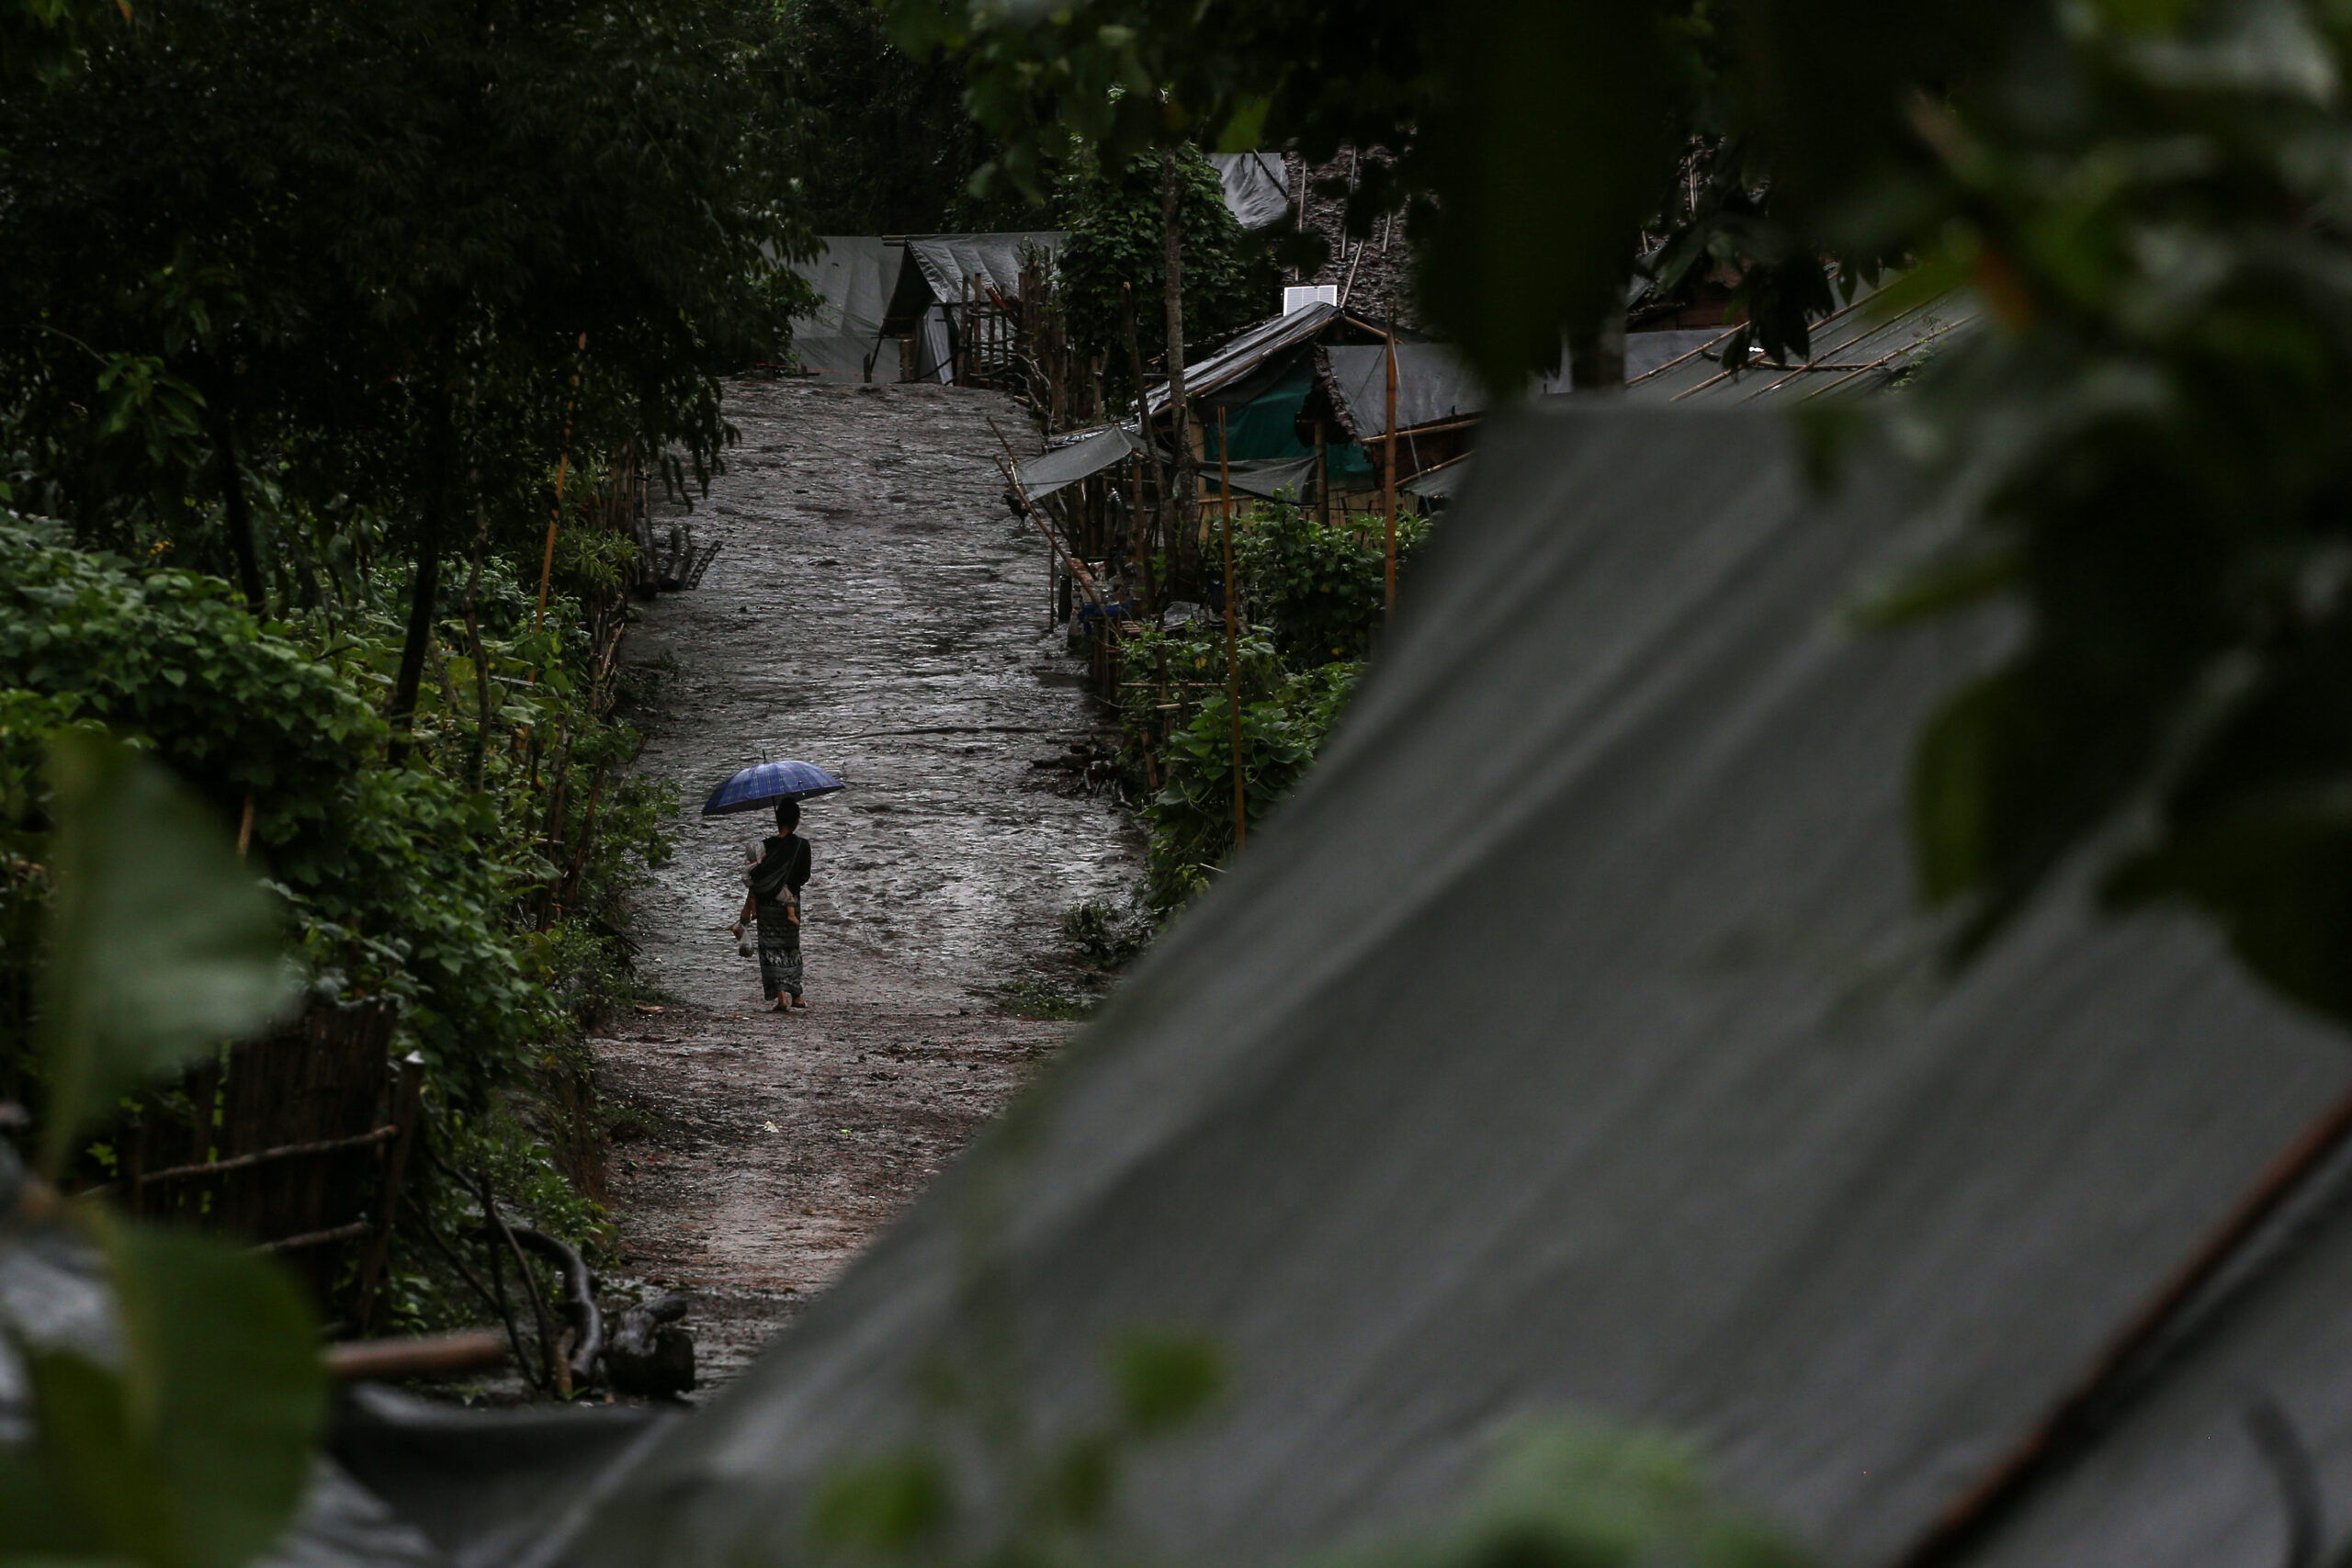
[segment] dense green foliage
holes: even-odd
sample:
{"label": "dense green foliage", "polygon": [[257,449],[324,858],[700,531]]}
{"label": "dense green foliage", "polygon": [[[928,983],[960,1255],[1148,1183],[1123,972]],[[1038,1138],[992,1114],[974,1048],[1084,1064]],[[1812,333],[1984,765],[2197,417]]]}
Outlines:
{"label": "dense green foliage", "polygon": [[[1310,507],[1259,505],[1241,515],[1236,533],[1237,559],[1253,616],[1270,625],[1283,658],[1295,665],[1365,657],[1384,618],[1386,591],[1385,524],[1342,517],[1327,520]],[[1406,512],[1397,517],[1397,552],[1401,571],[1430,536],[1430,519]]]}
{"label": "dense green foliage", "polygon": [[[56,528],[10,522],[0,539],[0,777],[7,780],[6,832],[30,854],[47,810],[36,772],[43,747],[61,727],[96,723],[142,742],[198,788],[222,823],[238,824],[251,801],[251,840],[287,900],[315,1006],[395,1004],[401,1011],[401,1049],[423,1048],[447,1104],[480,1111],[494,1086],[514,1080],[527,1047],[612,985],[609,951],[569,935],[608,919],[655,843],[645,787],[619,784],[593,845],[577,800],[561,826],[534,821],[527,758],[510,746],[491,749],[481,791],[464,785],[472,736],[463,694],[473,674],[458,660],[445,694],[427,694],[417,767],[382,767],[390,726],[374,702],[397,658],[396,632],[386,616],[371,640],[346,618],[331,626],[256,623],[220,580],[175,570],[148,570],[63,543]],[[492,723],[570,733],[576,765],[626,760],[633,738],[587,711],[554,634],[492,625],[487,645],[506,695]],[[32,1038],[30,944],[11,944],[0,977],[12,1007],[0,1026],[0,1098],[26,1089]],[[38,907],[47,883],[26,874],[0,888],[0,903]],[[545,927],[514,912],[554,890],[567,907]],[[579,875],[548,859],[554,843],[591,852]],[[544,650],[560,660],[545,680],[526,685],[526,655]],[[26,930],[27,910],[8,908],[9,929]]]}
{"label": "dense green foliage", "polygon": [[[1385,617],[1385,544],[1379,523],[1325,521],[1311,508],[1265,503],[1236,517],[1237,600],[1249,620],[1236,642],[1245,822],[1262,821],[1303,780],[1350,696]],[[1220,619],[1140,629],[1121,641],[1126,681],[1119,705],[1125,773],[1143,798],[1142,816],[1150,833],[1144,898],[1154,910],[1170,911],[1204,888],[1235,847],[1233,705],[1227,691],[1227,632]],[[1108,912],[1076,911],[1069,934],[1081,947],[1108,953],[1124,940]],[[1429,536],[1430,521],[1408,515],[1398,519],[1400,571]]]}
{"label": "dense green foliage", "polygon": [[[1130,310],[1147,376],[1165,373],[1168,344],[1164,305],[1167,276],[1160,156],[1147,152],[1126,159],[1106,175],[1082,160],[1057,192],[1068,237],[1057,259],[1057,298],[1080,355],[1102,355],[1106,393],[1116,405],[1134,397],[1134,376],[1127,349]],[[1198,358],[1201,344],[1214,344],[1271,313],[1277,296],[1276,274],[1262,250],[1250,243],[1225,204],[1216,171],[1194,147],[1178,149],[1182,279],[1188,359]]]}
{"label": "dense green foliage", "polygon": [[[482,5],[412,0],[353,9],[295,0],[156,0],[128,10],[94,3],[6,34],[11,90],[0,95],[0,1094],[47,1116],[60,1090],[41,1066],[42,918],[55,886],[45,746],[61,730],[98,725],[147,747],[188,783],[274,882],[311,1010],[390,1010],[394,1052],[423,1054],[435,1143],[568,1235],[593,1231],[594,1209],[552,1180],[587,1111],[570,1043],[583,1021],[634,992],[618,903],[662,850],[655,795],[622,773],[638,742],[614,716],[613,645],[636,566],[627,501],[635,471],[683,489],[721,459],[718,377],[781,349],[806,287],[781,263],[807,243],[795,175],[803,126],[782,18],[766,4]],[[396,1238],[391,1310],[413,1314],[437,1288],[410,1235]],[[448,1194],[422,1190],[412,1213],[448,1209]]]}
{"label": "dense green foliage", "polygon": [[964,109],[964,73],[951,59],[911,57],[893,44],[872,0],[788,0],[784,11],[792,68],[791,105],[804,118],[801,190],[810,228],[826,234],[880,234],[1024,230],[1036,227],[1036,213],[1020,195],[1002,188],[988,198],[973,195],[971,179],[993,154],[993,143]]}
{"label": "dense green foliage", "polygon": [[1920,217],[1895,231],[1919,244],[1918,289],[1973,277],[1999,325],[1948,350],[1921,376],[1913,434],[1937,455],[1978,521],[1906,585],[1914,612],[2004,592],[2028,607],[2032,635],[2012,660],[1951,700],[1921,741],[1916,785],[1923,873],[1931,896],[1968,900],[1966,943],[1988,936],[2077,849],[2100,840],[2112,899],[2187,898],[2211,914],[2251,967],[2292,998],[2352,1021],[2352,738],[2343,697],[2352,672],[2352,600],[2342,566],[2352,542],[2352,193],[2351,24],[2333,6],[2215,4],[2158,13],[2088,12],[2059,33],[2027,35],[2015,65],[1920,126],[1935,162],[1892,186]]}

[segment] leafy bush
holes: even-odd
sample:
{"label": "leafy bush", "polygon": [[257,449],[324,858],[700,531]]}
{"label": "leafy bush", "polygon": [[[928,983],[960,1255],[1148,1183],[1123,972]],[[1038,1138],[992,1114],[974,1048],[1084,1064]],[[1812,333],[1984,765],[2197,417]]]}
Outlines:
{"label": "leafy bush", "polygon": [[[1139,633],[1122,645],[1136,681],[1164,668],[1179,716],[1168,718],[1158,682],[1132,686],[1123,694],[1124,765],[1148,791],[1142,815],[1151,834],[1145,894],[1153,908],[1170,910],[1203,888],[1234,843],[1232,708],[1225,686],[1227,661],[1223,627],[1198,624]],[[1347,660],[1293,670],[1283,664],[1269,637],[1255,628],[1238,640],[1245,820],[1254,826],[1303,779],[1352,687],[1362,666]]]}
{"label": "leafy bush", "polygon": [[[1324,521],[1311,508],[1261,504],[1240,520],[1236,537],[1238,563],[1248,586],[1248,602],[1254,615],[1272,622],[1280,651],[1286,660],[1302,663],[1364,658],[1385,614],[1385,543],[1383,525],[1369,527]],[[1399,572],[1429,534],[1427,518],[1401,514],[1396,522]]]}
{"label": "leafy bush", "polygon": [[[619,902],[665,847],[658,830],[662,796],[649,784],[610,776],[635,750],[632,732],[594,716],[563,658],[565,603],[555,604],[545,632],[528,635],[527,599],[509,592],[515,635],[485,638],[486,671],[451,658],[442,697],[421,711],[408,766],[385,763],[390,729],[372,701],[398,654],[394,627],[348,605],[327,626],[256,622],[221,581],[74,548],[54,527],[11,515],[0,521],[0,927],[12,934],[0,964],[0,1099],[39,1089],[29,1054],[33,946],[24,939],[46,897],[47,792],[37,773],[46,740],[64,727],[101,725],[154,752],[196,789],[228,832],[251,817],[250,849],[286,901],[313,1006],[394,1005],[400,1016],[393,1049],[422,1051],[444,1120],[495,1117],[497,1091],[536,1074],[539,1044],[635,992],[616,926]],[[481,790],[461,782],[475,730],[462,706],[487,672],[502,743],[488,749]],[[552,821],[537,745],[519,737],[551,734],[592,784],[573,788]]]}

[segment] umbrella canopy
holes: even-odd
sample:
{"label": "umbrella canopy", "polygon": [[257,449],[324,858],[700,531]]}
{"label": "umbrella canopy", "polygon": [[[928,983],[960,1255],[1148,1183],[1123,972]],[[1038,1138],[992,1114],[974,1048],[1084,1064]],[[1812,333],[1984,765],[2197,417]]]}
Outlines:
{"label": "umbrella canopy", "polygon": [[706,817],[747,811],[787,800],[798,800],[839,792],[846,787],[842,781],[825,770],[805,761],[786,760],[762,763],[740,771],[718,787],[705,803],[701,814]]}

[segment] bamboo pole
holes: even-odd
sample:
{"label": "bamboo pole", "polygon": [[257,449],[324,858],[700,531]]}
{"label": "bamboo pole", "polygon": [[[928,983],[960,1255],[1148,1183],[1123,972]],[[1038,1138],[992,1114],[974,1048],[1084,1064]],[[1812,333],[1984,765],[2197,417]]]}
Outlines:
{"label": "bamboo pole", "polygon": [[1238,620],[1233,546],[1234,517],[1227,434],[1227,410],[1221,403],[1217,409],[1218,455],[1223,535],[1224,607],[1227,635],[1228,710],[1230,719],[1236,849],[1246,843],[1246,785],[1243,766],[1243,740],[1238,660]]}
{"label": "bamboo pole", "polygon": [[[550,586],[552,560],[562,508],[562,501],[568,465],[568,450],[581,376],[577,357],[567,400],[555,490],[555,503],[546,537],[534,624],[535,633],[542,628]],[[577,353],[583,355],[587,333],[583,331],[578,338]]]}
{"label": "bamboo pole", "polygon": [[1384,466],[1384,503],[1385,518],[1385,614],[1393,615],[1396,590],[1396,497],[1397,375],[1393,320],[1389,323],[1385,342],[1385,460]]}

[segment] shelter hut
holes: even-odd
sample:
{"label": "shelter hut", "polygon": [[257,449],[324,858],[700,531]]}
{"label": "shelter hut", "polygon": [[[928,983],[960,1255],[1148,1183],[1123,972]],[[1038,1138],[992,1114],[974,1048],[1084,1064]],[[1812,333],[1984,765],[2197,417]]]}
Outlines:
{"label": "shelter hut", "polygon": [[796,327],[791,351],[797,365],[819,376],[871,378],[879,361],[886,379],[897,379],[900,371],[895,345],[885,344],[884,321],[904,264],[904,240],[872,236],[824,236],[814,257],[791,265],[818,295],[817,308]]}
{"label": "shelter hut", "polygon": [[[1193,453],[1202,467],[1204,503],[1213,502],[1220,467],[1230,474],[1236,492],[1326,502],[1329,496],[1366,489],[1371,458],[1344,431],[1315,421],[1306,405],[1317,381],[1317,352],[1341,344],[1375,349],[1388,335],[1383,324],[1329,302],[1316,301],[1252,326],[1185,369],[1186,400],[1191,414]],[[1163,382],[1146,398],[1146,414],[1163,445],[1173,435],[1170,389]],[[1216,446],[1218,413],[1223,412],[1227,445]],[[1420,343],[1424,335],[1399,329],[1399,339]]]}
{"label": "shelter hut", "polygon": [[[1490,402],[1483,381],[1452,345],[1437,341],[1407,341],[1400,336],[1396,352],[1396,436],[1398,489],[1424,504],[1442,505],[1451,498],[1458,472]],[[1343,432],[1351,449],[1366,457],[1361,471],[1351,476],[1362,495],[1341,494],[1340,504],[1368,504],[1379,490],[1388,447],[1387,349],[1383,345],[1318,344],[1314,356],[1315,383],[1300,417]],[[1627,333],[1626,355],[1629,379],[1671,362],[1723,334],[1715,331],[1671,330]],[[1530,386],[1537,396],[1566,392],[1571,387],[1564,358],[1562,370]]]}
{"label": "shelter hut", "polygon": [[1064,238],[1057,231],[962,235],[942,234],[908,237],[883,315],[882,332],[901,341],[900,378],[959,385],[1000,386],[1018,378],[1024,329],[1035,326],[1023,315],[1024,301],[1032,304],[1049,276],[1051,260]]}

